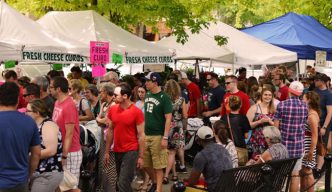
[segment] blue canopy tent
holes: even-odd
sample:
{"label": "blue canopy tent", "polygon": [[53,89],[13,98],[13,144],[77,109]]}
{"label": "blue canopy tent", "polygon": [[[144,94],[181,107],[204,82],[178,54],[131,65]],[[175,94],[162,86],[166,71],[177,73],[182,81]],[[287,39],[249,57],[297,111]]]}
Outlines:
{"label": "blue canopy tent", "polygon": [[315,51],[327,51],[327,60],[332,61],[332,31],[328,29],[311,16],[302,15],[291,12],[272,20],[247,28],[242,30],[242,31],[259,39],[263,40],[272,44],[280,47],[298,53],[298,59],[302,59],[315,60]]}

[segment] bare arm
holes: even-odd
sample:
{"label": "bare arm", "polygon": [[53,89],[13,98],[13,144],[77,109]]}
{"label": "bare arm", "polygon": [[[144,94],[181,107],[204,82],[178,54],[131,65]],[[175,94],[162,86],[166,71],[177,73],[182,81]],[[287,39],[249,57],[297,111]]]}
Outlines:
{"label": "bare arm", "polygon": [[319,118],[318,114],[310,114],[308,117],[308,123],[310,127],[311,131],[311,143],[309,152],[311,156],[310,159],[310,160],[312,159],[312,155],[316,147],[318,139],[318,132],[319,122]]}
{"label": "bare arm", "polygon": [[250,126],[252,129],[256,127],[261,123],[260,120],[256,121],[254,121],[255,114],[256,108],[258,106],[254,105],[250,107],[246,115],[249,122]]}
{"label": "bare arm", "polygon": [[32,175],[35,171],[36,170],[39,163],[41,153],[41,149],[40,145],[38,145],[30,147],[31,156],[30,157],[29,175],[29,177],[30,179]]}
{"label": "bare arm", "polygon": [[58,126],[54,123],[49,121],[50,122],[45,122],[42,128],[42,134],[43,142],[45,147],[46,148],[41,150],[41,155],[40,159],[45,159],[51,157],[55,155],[57,151],[58,139],[58,134],[59,130]]}
{"label": "bare arm", "polygon": [[79,118],[80,121],[89,121],[94,119],[94,116],[90,108],[89,108],[85,110],[84,109],[85,115],[80,115]]}
{"label": "bare arm", "polygon": [[108,131],[106,139],[106,142],[105,151],[110,151],[110,146],[112,145],[113,141],[113,127],[111,122],[109,119],[109,124]]}
{"label": "bare arm", "polygon": [[327,115],[324,122],[323,127],[328,128],[328,127],[330,124],[330,123],[332,116],[332,105],[328,105],[326,106],[327,108]]}
{"label": "bare arm", "polygon": [[106,139],[105,153],[104,158],[105,163],[108,164],[110,163],[110,158],[109,160],[110,156],[108,155],[110,155],[109,151],[110,151],[111,144],[113,143],[113,128],[112,123],[108,118],[107,120],[108,124],[109,128],[108,126],[108,131]]}
{"label": "bare arm", "polygon": [[96,120],[99,126],[100,125],[105,125],[107,120],[107,119],[106,115],[103,119],[102,116],[103,110],[101,109],[103,109],[105,104],[107,103],[105,102],[103,103],[102,103],[100,112],[99,113],[97,117],[96,116]]}
{"label": "bare arm", "polygon": [[65,124],[66,133],[63,147],[63,156],[67,157],[67,156],[69,152],[69,150],[72,144],[72,140],[74,132],[74,124]]}
{"label": "bare arm", "polygon": [[280,120],[276,119],[274,121],[274,125],[278,130],[279,128]]}
{"label": "bare arm", "polygon": [[[163,135],[165,138],[168,137],[169,132],[171,123],[172,114],[171,113],[165,114],[165,120],[166,118],[165,125],[164,135]],[[168,148],[167,147],[167,144],[168,140],[163,138],[162,139],[161,144],[161,148],[164,149]]]}
{"label": "bare arm", "polygon": [[221,105],[220,107],[214,110],[210,111],[211,112],[211,116],[215,114],[218,114],[219,116],[221,109]]}
{"label": "bare arm", "polygon": [[264,163],[268,161],[272,160],[272,157],[270,152],[266,151],[261,155],[259,156],[261,157],[260,159],[258,155],[257,158],[256,162],[257,164],[262,163]]}
{"label": "bare arm", "polygon": [[143,157],[144,153],[145,136],[144,129],[144,122],[143,122],[139,125],[137,125],[138,140],[139,142],[139,157]]}
{"label": "bare arm", "polygon": [[188,113],[187,103],[186,105],[185,100],[182,104],[182,119],[183,129],[186,130],[187,128]]}

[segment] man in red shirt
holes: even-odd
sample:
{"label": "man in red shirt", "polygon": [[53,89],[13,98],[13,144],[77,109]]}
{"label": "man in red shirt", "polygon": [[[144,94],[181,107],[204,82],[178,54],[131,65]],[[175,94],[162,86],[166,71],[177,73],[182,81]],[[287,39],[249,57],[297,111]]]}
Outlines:
{"label": "man in red shirt", "polygon": [[69,84],[67,80],[63,77],[57,76],[59,77],[54,77],[51,81],[49,88],[51,95],[57,99],[54,106],[54,109],[52,118],[54,122],[56,122],[60,129],[63,143],[62,162],[63,167],[65,168],[77,178],[77,184],[69,191],[81,191],[76,187],[78,187],[80,172],[80,168],[82,161],[82,154],[80,142],[80,137],[79,118],[77,109],[75,104],[72,98],[68,94],[68,90]]}
{"label": "man in red shirt", "polygon": [[181,73],[182,83],[185,84],[188,91],[190,105],[189,106],[188,113],[188,117],[196,117],[202,115],[200,114],[201,110],[201,105],[200,100],[201,102],[201,93],[200,89],[196,84],[189,80],[187,75],[186,73],[181,71]]}
{"label": "man in red shirt", "polygon": [[[115,102],[118,103],[110,107],[108,114],[108,118],[110,121],[107,138],[105,151],[109,151],[112,143],[113,143],[113,150],[115,154],[116,169],[118,178],[118,186],[119,192],[132,192],[131,183],[133,180],[136,167],[136,163],[138,168],[143,168],[144,139],[144,116],[142,112],[130,99],[132,92],[130,86],[126,83],[121,83],[114,89]],[[104,160],[105,158],[105,163],[109,163],[109,153],[105,153]]]}
{"label": "man in red shirt", "polygon": [[233,96],[238,96],[241,100],[242,101],[242,105],[239,112],[241,114],[246,115],[247,111],[249,110],[250,106],[249,96],[245,93],[239,90],[238,90],[237,86],[238,80],[236,76],[232,75],[225,77],[225,84],[227,93],[224,96],[221,111],[220,115],[223,116],[230,113],[229,102],[228,100],[230,96],[235,95]]}
{"label": "man in red shirt", "polygon": [[289,90],[287,85],[285,85],[285,82],[286,78],[284,74],[276,74],[274,77],[274,84],[279,87],[279,89],[277,93],[276,94],[276,99],[280,100],[278,101],[283,101],[287,99],[289,94],[288,91]]}

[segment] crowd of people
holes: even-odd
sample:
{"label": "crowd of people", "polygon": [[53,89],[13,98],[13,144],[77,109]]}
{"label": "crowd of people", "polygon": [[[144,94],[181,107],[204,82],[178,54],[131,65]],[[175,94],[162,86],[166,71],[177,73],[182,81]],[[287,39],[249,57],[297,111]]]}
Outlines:
{"label": "crowd of people", "polygon": [[[0,192],[19,191],[45,192],[64,191],[80,191],[79,187],[83,157],[80,138],[82,126],[93,123],[100,129],[99,148],[95,163],[90,169],[96,171],[95,191],[112,191],[127,192],[132,191],[132,183],[138,174],[143,180],[137,191],[161,192],[164,184],[179,180],[177,172],[187,172],[185,159],[186,131],[188,126],[188,118],[202,118],[205,125],[197,130],[195,142],[201,146],[203,150],[197,151],[189,177],[184,181],[189,188],[202,181],[206,186],[208,191],[213,191],[223,170],[275,160],[290,158],[299,158],[292,172],[290,191],[298,191],[299,187],[314,192],[314,176],[319,176],[324,168],[324,152],[321,147],[327,146],[327,151],[332,152],[331,128],[332,106],[331,79],[325,74],[316,72],[313,67],[307,66],[307,76],[298,80],[293,80],[289,71],[285,66],[279,66],[258,79],[252,76],[247,79],[246,68],[239,68],[239,76],[231,75],[224,76],[223,86],[218,75],[212,72],[205,73],[207,91],[184,71],[174,70],[164,80],[158,72],[140,73],[131,76],[132,82],[120,81],[118,72],[108,71],[98,82],[90,78],[83,78],[81,69],[75,66],[71,69],[71,73],[66,79],[60,72],[52,70],[47,75],[32,78],[20,77],[11,69],[4,74],[5,83],[0,86],[0,154]],[[247,156],[247,161],[242,158],[243,153]]]}

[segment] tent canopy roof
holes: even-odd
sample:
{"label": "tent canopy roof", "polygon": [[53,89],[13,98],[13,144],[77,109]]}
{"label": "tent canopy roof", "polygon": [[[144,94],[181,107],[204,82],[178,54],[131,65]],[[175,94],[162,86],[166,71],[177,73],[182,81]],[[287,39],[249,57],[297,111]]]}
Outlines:
{"label": "tent canopy roof", "polygon": [[112,23],[105,18],[94,11],[88,10],[90,11],[84,11],[62,12],[53,11],[48,13],[36,22],[40,23],[44,28],[45,28],[60,34],[65,35],[73,39],[77,40],[86,45],[89,46],[90,41],[106,41],[110,42],[110,48],[112,52],[116,52],[125,55],[126,52],[128,56],[135,55],[142,55],[146,56],[161,55],[170,55],[172,54],[169,50],[159,46],[151,43],[137,36],[132,34],[125,30]]}
{"label": "tent canopy roof", "polygon": [[255,37],[270,43],[278,46],[298,53],[298,57],[301,59],[315,59],[315,50],[323,50],[327,51],[328,59],[332,61],[332,31],[328,29],[311,16],[303,15],[291,12],[279,17],[274,19],[242,30],[242,31]]}
{"label": "tent canopy roof", "polygon": [[42,28],[39,24],[25,16],[21,14],[2,1],[0,3],[0,50],[4,51],[1,57],[2,58],[19,60],[21,56],[20,53],[22,50],[35,51],[51,52],[72,53],[81,54],[82,49],[84,45],[81,43],[70,39],[65,36],[60,37],[56,36],[51,32],[47,30]]}
{"label": "tent canopy roof", "polygon": [[[209,57],[210,59],[222,61],[225,56],[228,57],[232,54],[234,54],[234,59],[232,63],[239,65],[251,65],[274,64],[296,61],[297,60],[296,53],[285,50],[248,35],[222,22],[211,23],[207,29],[203,29],[199,34],[192,34],[189,32],[189,41],[184,45],[179,44],[175,41],[175,37],[169,37],[158,42],[157,43],[166,47],[176,49],[177,57],[181,58],[202,56],[204,58]],[[225,36],[228,40],[228,44],[219,47],[213,37],[217,35]],[[219,66],[216,62],[213,66]]]}

